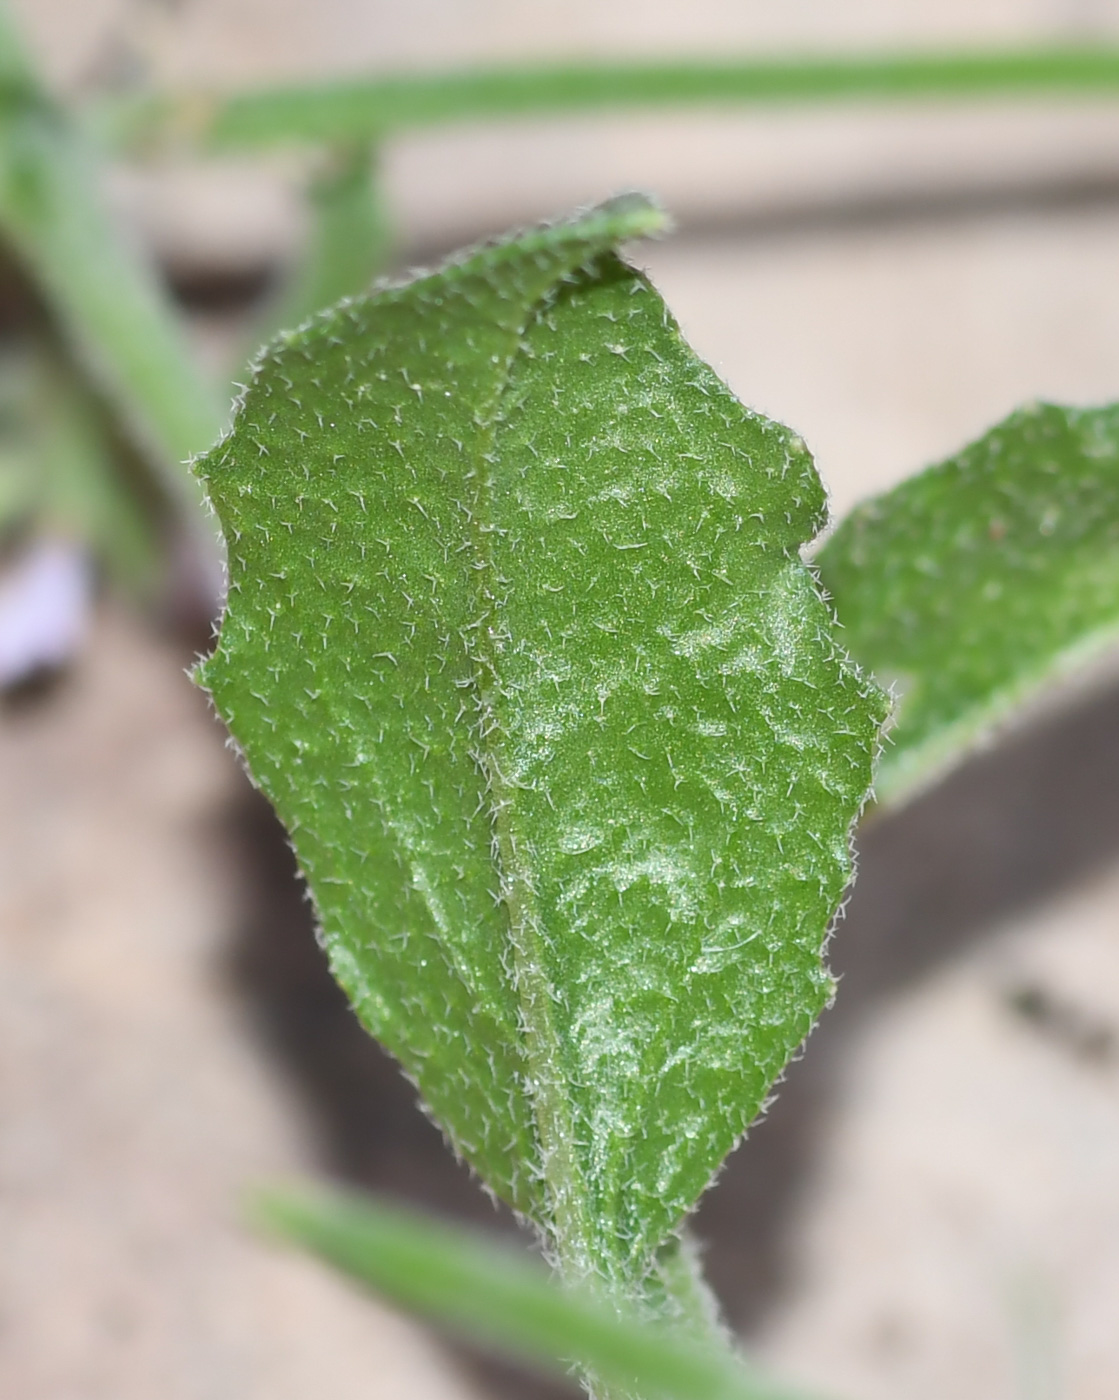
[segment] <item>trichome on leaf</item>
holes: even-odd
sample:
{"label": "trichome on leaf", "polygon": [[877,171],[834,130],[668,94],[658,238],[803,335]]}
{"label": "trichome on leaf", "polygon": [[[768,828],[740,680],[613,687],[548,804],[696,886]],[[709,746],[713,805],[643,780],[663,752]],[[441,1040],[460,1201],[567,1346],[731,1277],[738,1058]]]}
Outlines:
{"label": "trichome on leaf", "polygon": [[330,961],[368,1029],[395,1053],[454,1144],[495,1191],[539,1224],[567,1277],[592,1276],[633,1295],[831,996],[822,943],[850,875],[849,830],[866,796],[886,701],[837,644],[832,616],[799,552],[824,524],[824,496],[807,450],[794,434],[743,407],[688,346],[650,282],[616,252],[619,241],[655,229],[661,218],[645,200],[630,198],[470,253],[433,274],[344,303],[278,339],[262,354],[230,435],[201,464],[228,543],[231,591],[217,651],[200,671],[257,780],[288,827],[316,902]]}

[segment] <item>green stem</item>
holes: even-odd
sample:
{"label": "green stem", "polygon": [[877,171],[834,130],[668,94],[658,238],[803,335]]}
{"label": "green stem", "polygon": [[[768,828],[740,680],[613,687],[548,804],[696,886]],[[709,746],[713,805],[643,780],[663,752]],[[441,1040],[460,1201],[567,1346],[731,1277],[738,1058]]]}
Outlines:
{"label": "green stem", "polygon": [[344,142],[375,139],[405,129],[467,121],[672,106],[733,107],[802,103],[980,99],[1047,96],[1119,96],[1119,46],[1094,45],[1003,50],[757,58],[723,61],[592,63],[507,67],[383,77],[267,90],[224,97],[186,96],[176,100],[150,100],[117,112],[117,134],[146,141],[161,130],[217,150],[289,142]]}
{"label": "green stem", "polygon": [[0,3],[0,96],[0,100],[9,101],[13,95],[25,96],[35,90],[34,72],[21,38],[8,10],[6,0]]}
{"label": "green stem", "polygon": [[26,350],[33,380],[29,408],[36,439],[36,467],[40,497],[40,520],[50,528],[89,540],[111,576],[141,601],[150,602],[157,596],[160,565],[159,513],[153,501],[122,470],[126,447],[109,432],[103,409],[58,347],[44,337]]}
{"label": "green stem", "polygon": [[391,244],[391,232],[379,175],[377,152],[365,141],[330,150],[308,187],[307,200],[312,221],[308,247],[287,286],[255,330],[260,340],[280,328],[298,325],[315,312],[366,290],[386,266]]}
{"label": "green stem", "polygon": [[606,1396],[630,1396],[636,1391],[668,1400],[792,1400],[801,1394],[776,1385],[718,1349],[708,1349],[669,1329],[650,1326],[630,1309],[614,1311],[584,1289],[561,1289],[535,1261],[513,1255],[462,1230],[369,1198],[268,1192],[256,1196],[253,1212],[260,1223],[386,1295],[392,1302],[433,1319],[476,1342],[497,1346],[528,1361],[580,1357],[607,1379]]}
{"label": "green stem", "polygon": [[721,1318],[718,1302],[703,1274],[701,1248],[686,1227],[680,1235],[669,1240],[658,1252],[655,1278],[664,1292],[664,1314],[686,1333],[704,1343],[730,1349],[732,1340]]}
{"label": "green stem", "polygon": [[87,374],[124,425],[156,464],[165,490],[204,537],[213,538],[200,516],[201,490],[181,464],[210,444],[220,431],[223,419],[215,396],[198,371],[174,313],[152,271],[124,242],[101,197],[95,160],[64,115],[37,84],[21,54],[8,13],[0,0],[0,234],[10,243],[42,294]]}
{"label": "green stem", "polygon": [[[761,1391],[765,1389],[764,1379],[754,1372],[737,1349],[732,1335],[722,1320],[718,1301],[704,1278],[701,1247],[686,1228],[662,1246],[657,1255],[655,1269],[647,1281],[645,1298],[627,1297],[624,1306],[642,1310],[650,1323],[677,1337],[686,1344],[698,1345],[708,1356],[721,1358],[729,1368],[741,1371],[744,1379]],[[641,1400],[630,1390],[604,1384],[591,1369],[586,1369],[582,1374],[594,1400]]]}

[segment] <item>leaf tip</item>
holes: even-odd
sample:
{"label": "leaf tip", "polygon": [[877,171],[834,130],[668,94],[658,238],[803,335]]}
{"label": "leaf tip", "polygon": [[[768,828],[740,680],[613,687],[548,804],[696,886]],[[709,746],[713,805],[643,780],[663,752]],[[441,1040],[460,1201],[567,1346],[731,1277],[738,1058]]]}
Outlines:
{"label": "leaf tip", "polygon": [[588,233],[596,232],[598,223],[603,225],[602,231],[618,242],[634,238],[658,236],[671,231],[673,221],[655,196],[639,191],[628,191],[614,196],[577,217],[575,222],[584,227]]}

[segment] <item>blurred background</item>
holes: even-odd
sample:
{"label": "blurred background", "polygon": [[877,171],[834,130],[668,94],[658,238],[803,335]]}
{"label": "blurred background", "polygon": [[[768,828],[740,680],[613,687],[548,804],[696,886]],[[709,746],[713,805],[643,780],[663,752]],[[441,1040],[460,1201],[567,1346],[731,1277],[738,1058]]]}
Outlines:
{"label": "blurred background", "polygon": [[[72,482],[41,509],[7,507],[26,487],[21,445],[68,421],[69,370],[24,248],[0,261],[0,774],[0,1394],[27,1400],[427,1400],[554,1393],[537,1381],[439,1341],[242,1226],[238,1193],[257,1179],[314,1172],[394,1193],[446,1214],[512,1229],[450,1157],[393,1067],[359,1029],[326,974],[284,839],[183,672],[206,639],[216,586],[207,551]],[[841,992],[767,1117],[735,1155],[698,1214],[712,1281],[752,1352],[784,1376],[849,1400],[1114,1400],[1119,1381],[1119,690],[1113,663],[1058,697],[935,792],[862,832],[859,883],[831,949]],[[747,403],[797,428],[813,450],[837,512],[951,452],[1027,399],[1095,403],[1119,398],[1119,98],[974,101],[588,114],[447,126],[393,136],[379,151],[380,191],[366,213],[388,271],[430,262],[464,242],[636,187],[659,194],[678,230],[638,252],[700,352]],[[693,57],[1119,42],[1119,0],[784,0],[645,0],[11,0],[30,62],[66,109],[111,112],[148,93],[190,94],[502,61]],[[143,120],[96,177],[120,230],[186,319],[190,356],[221,421],[255,340],[297,304],[316,203],[337,168],[298,148],[202,158],[174,130],[146,149]],[[154,519],[177,488],[132,462],[135,444],[95,437]],[[54,450],[68,464],[95,440],[83,431]]]}

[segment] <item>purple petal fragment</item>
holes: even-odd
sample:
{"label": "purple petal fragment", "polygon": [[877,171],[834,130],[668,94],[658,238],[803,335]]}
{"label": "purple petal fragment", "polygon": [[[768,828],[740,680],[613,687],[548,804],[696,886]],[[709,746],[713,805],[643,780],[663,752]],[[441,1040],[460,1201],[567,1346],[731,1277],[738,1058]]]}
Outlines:
{"label": "purple petal fragment", "polygon": [[84,551],[73,542],[46,538],[35,543],[0,575],[0,690],[13,688],[43,670],[54,670],[68,664],[79,651],[89,629],[92,595],[91,569]]}

